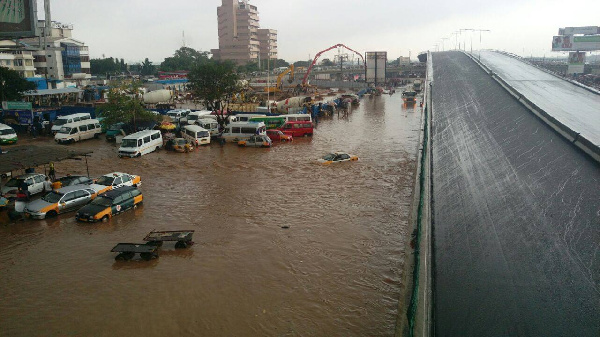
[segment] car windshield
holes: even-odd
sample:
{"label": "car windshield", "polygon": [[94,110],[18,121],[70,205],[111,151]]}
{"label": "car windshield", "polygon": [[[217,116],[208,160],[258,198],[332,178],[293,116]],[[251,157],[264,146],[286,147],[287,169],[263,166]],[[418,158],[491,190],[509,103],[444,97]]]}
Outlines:
{"label": "car windshield", "polygon": [[122,124],[114,124],[110,126],[108,130],[113,131],[118,131],[122,129]]}
{"label": "car windshield", "polygon": [[63,186],[66,186],[70,184],[76,177],[70,176],[66,176],[68,177],[63,177],[58,179],[58,181],[60,181]]}
{"label": "car windshield", "polygon": [[53,124],[58,126],[63,125],[67,123],[67,119],[58,119],[56,120],[55,120]]}
{"label": "car windshield", "polygon": [[169,116],[172,117],[179,117],[179,113],[175,112],[170,112],[166,114]]}
{"label": "car windshield", "polygon": [[197,115],[188,115],[188,120],[197,120],[199,116]]}
{"label": "car windshield", "polygon": [[115,178],[116,177],[103,176],[99,178],[96,183],[100,185],[109,186],[111,186]]}
{"label": "car windshield", "polygon": [[5,185],[5,186],[10,187],[18,187],[22,185],[24,181],[23,179],[11,178]]}
{"label": "car windshield", "polygon": [[337,156],[334,154],[329,154],[323,157],[323,159],[327,161],[331,161]]}
{"label": "car windshield", "polygon": [[186,143],[185,139],[176,139],[175,141],[177,145],[185,145]]}
{"label": "car windshield", "polygon": [[41,199],[49,203],[56,203],[61,199],[64,194],[54,191],[52,191],[43,196]]}
{"label": "car windshield", "polygon": [[71,127],[62,127],[59,132],[60,133],[69,134],[71,130]]}
{"label": "car windshield", "polygon": [[92,205],[96,205],[104,207],[110,207],[112,203],[112,200],[108,198],[104,197],[96,197],[91,203]]}
{"label": "car windshield", "polygon": [[121,145],[121,147],[127,148],[128,147],[132,148],[137,147],[137,139],[123,139]]}
{"label": "car windshield", "polygon": [[0,131],[0,135],[8,135],[15,134],[15,131],[11,129],[3,129],[1,130]]}
{"label": "car windshield", "polygon": [[201,131],[197,133],[197,137],[200,138],[205,137],[209,137],[210,135],[208,131]]}

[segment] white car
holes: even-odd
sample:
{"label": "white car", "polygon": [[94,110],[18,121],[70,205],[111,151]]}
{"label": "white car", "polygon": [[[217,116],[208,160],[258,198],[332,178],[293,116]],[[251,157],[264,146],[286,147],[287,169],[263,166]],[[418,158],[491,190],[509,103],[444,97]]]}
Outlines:
{"label": "white car", "polygon": [[102,176],[97,179],[95,183],[89,186],[99,194],[106,192],[110,190],[119,188],[125,186],[141,186],[141,177],[136,175],[132,175],[125,173],[118,172],[114,172]]}
{"label": "white car", "polygon": [[349,161],[356,161],[358,160],[358,156],[351,154],[343,152],[333,152],[335,153],[330,153],[319,159],[318,158],[318,162],[322,164],[327,165],[334,163],[344,162]]}
{"label": "white car", "polygon": [[26,185],[29,192],[32,195],[43,192],[44,188],[44,182],[46,178],[45,174],[33,173],[30,173],[11,178],[7,183],[2,186],[1,190],[1,194],[9,198],[15,198],[19,187]]}

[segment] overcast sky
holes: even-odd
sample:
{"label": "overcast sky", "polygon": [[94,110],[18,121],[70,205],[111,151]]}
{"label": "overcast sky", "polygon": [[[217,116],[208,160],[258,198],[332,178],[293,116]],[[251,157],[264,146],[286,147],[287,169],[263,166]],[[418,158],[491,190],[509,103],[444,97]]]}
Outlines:
{"label": "overcast sky", "polygon": [[[504,50],[521,55],[562,55],[550,51],[552,36],[557,34],[558,28],[568,26],[600,26],[600,0],[561,1],[549,0],[439,0],[417,1],[385,0],[251,0],[250,3],[258,7],[261,28],[269,28],[278,30],[278,57],[290,62],[307,60],[318,52],[338,43],[342,43],[362,53],[369,51],[388,51],[388,59],[412,55],[412,59],[421,51],[435,49],[434,45],[439,44],[439,50],[453,48],[456,44],[455,30],[467,28],[492,30],[488,32],[479,33],[463,32],[459,40],[466,41],[466,47],[476,49],[481,47]],[[129,64],[141,61],[147,57],[157,65],[183,45],[183,31],[186,46],[205,52],[218,47],[216,11],[222,0],[51,0],[52,20],[74,25],[73,37],[87,44],[92,58],[109,57],[124,58]],[[43,19],[43,0],[38,0],[38,18]],[[332,58],[338,52],[331,52],[322,56]]]}

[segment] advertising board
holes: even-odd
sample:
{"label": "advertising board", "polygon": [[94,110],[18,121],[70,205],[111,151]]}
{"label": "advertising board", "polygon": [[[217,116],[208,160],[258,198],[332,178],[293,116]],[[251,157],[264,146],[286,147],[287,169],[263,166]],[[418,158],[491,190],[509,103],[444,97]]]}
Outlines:
{"label": "advertising board", "polygon": [[558,35],[574,35],[578,34],[587,35],[591,35],[600,34],[600,27],[596,26],[588,26],[584,27],[570,27],[560,28],[559,31]]}
{"label": "advertising board", "polygon": [[366,83],[382,84],[386,82],[386,74],[387,56],[387,52],[367,52],[366,55],[367,70],[366,73]]}
{"label": "advertising board", "polygon": [[554,36],[552,43],[552,51],[591,51],[600,50],[600,35],[574,36],[568,35],[563,36]]}
{"label": "advertising board", "polygon": [[567,73],[570,74],[579,74],[584,72],[585,56],[585,52],[569,52],[568,64],[568,68]]}
{"label": "advertising board", "polygon": [[15,38],[34,37],[36,36],[37,12],[37,4],[36,0],[4,0],[0,2],[0,37],[10,37]]}

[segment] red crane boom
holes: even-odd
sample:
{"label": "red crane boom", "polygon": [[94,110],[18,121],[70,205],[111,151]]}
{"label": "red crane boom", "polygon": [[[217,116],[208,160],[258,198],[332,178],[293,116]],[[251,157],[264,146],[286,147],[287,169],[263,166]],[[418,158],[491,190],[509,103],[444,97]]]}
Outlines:
{"label": "red crane boom", "polygon": [[366,69],[366,63],[362,55],[358,52],[348,47],[343,44],[337,44],[327,49],[321,51],[316,54],[315,57],[309,67],[303,79],[302,84],[304,87],[307,83],[307,80],[310,73],[313,67],[316,63],[319,57],[324,53],[332,49],[340,47],[343,47],[357,54],[363,61],[363,63]]}

